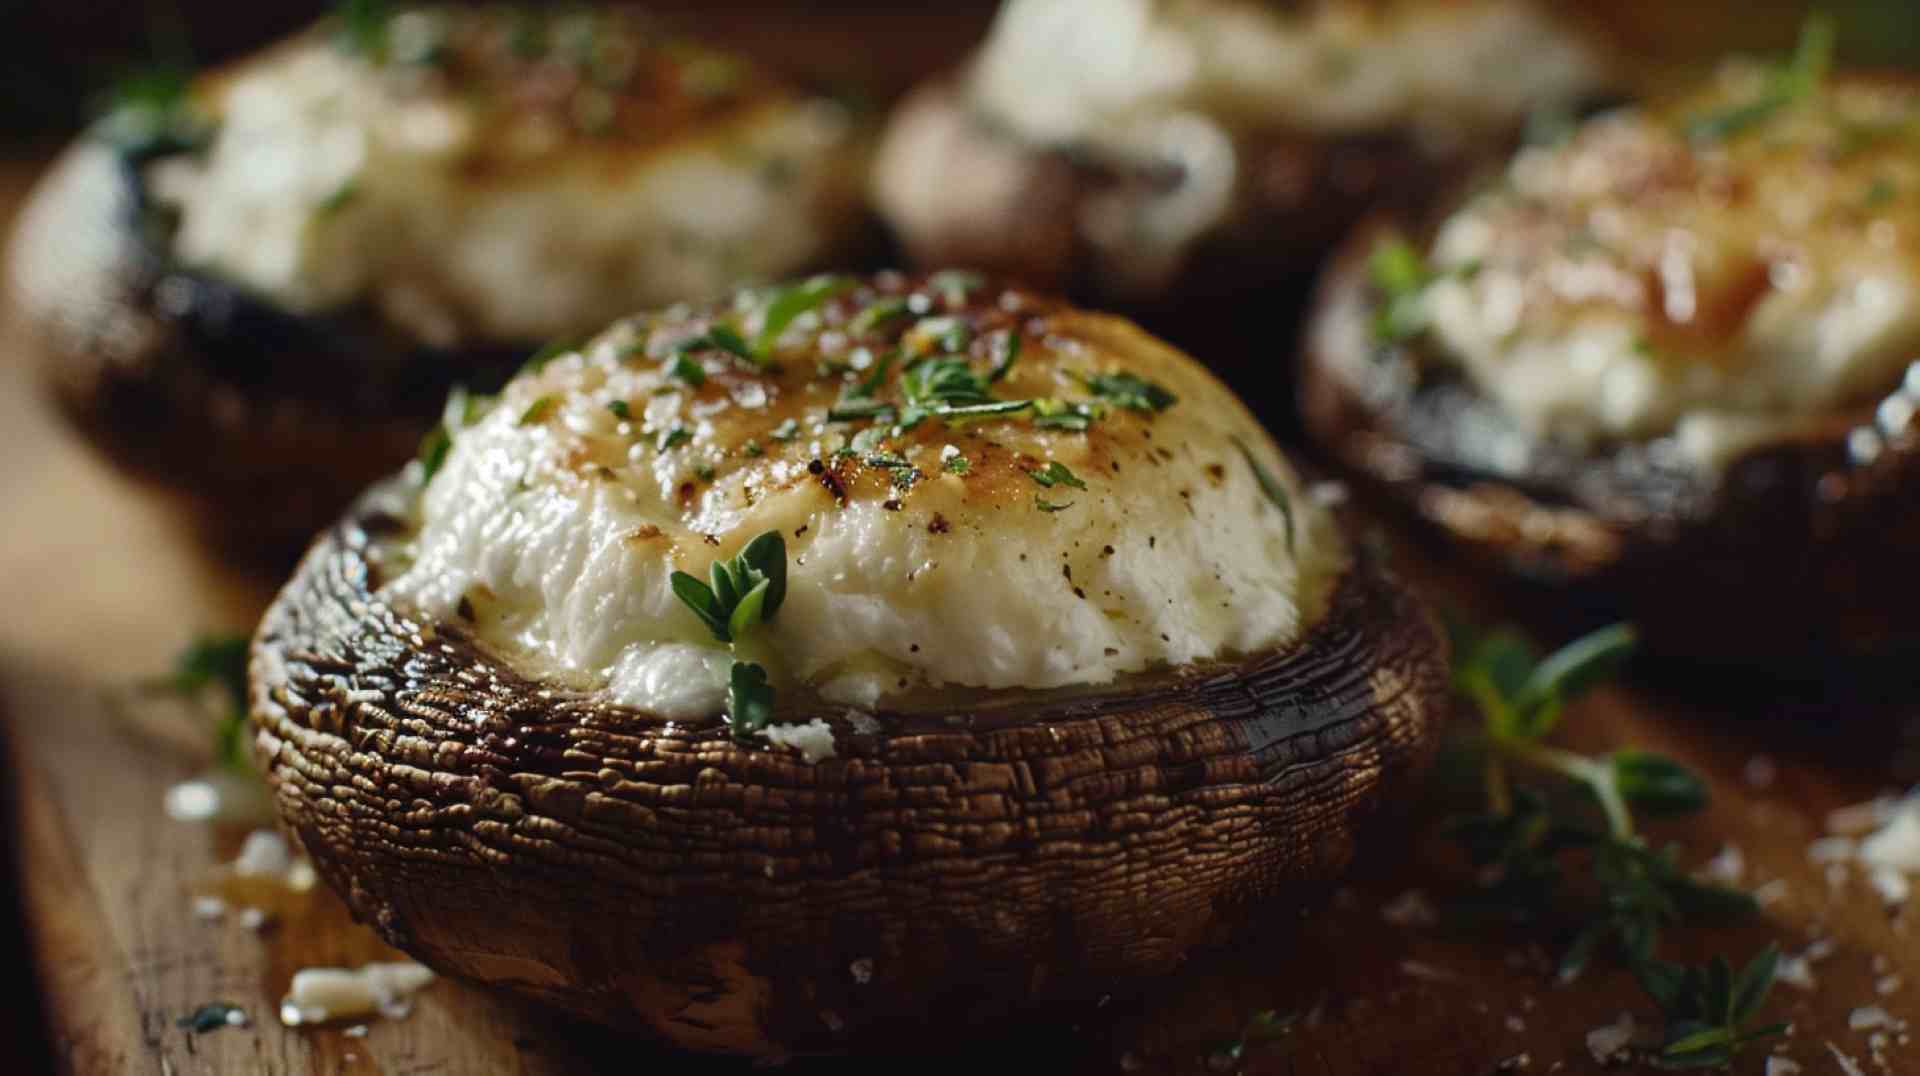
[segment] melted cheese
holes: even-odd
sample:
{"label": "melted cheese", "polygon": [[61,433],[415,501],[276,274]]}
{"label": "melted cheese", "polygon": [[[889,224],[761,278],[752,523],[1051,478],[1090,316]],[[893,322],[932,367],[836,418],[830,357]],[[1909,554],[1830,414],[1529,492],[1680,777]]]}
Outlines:
{"label": "melted cheese", "polygon": [[[706,579],[708,566],[770,528],[786,536],[790,579],[785,605],[752,635],[750,655],[768,665],[777,682],[850,707],[896,706],[926,687],[1041,688],[1103,683],[1129,672],[1235,656],[1290,643],[1315,622],[1348,555],[1328,509],[1312,497],[1237,399],[1198,365],[1122,320],[1065,309],[1015,292],[989,292],[958,315],[983,331],[969,347],[978,371],[1008,327],[1023,339],[1016,363],[994,390],[1001,399],[1089,398],[1074,374],[1130,373],[1164,386],[1179,402],[1155,414],[1117,408],[1082,433],[1036,428],[1029,414],[951,426],[936,418],[852,452],[837,452],[870,423],[829,422],[826,412],[897,338],[910,353],[938,332],[937,321],[854,336],[846,320],[876,296],[865,287],[801,318],[782,340],[776,374],[759,374],[718,351],[705,353],[701,387],[668,379],[672,343],[705,326],[705,315],[632,320],[511,385],[488,416],[461,432],[423,497],[410,566],[386,586],[390,599],[442,619],[470,613],[482,638],[538,671],[671,718],[710,715],[723,708],[731,657],[668,587],[674,569]],[[1242,444],[1286,489],[1292,523],[1263,491]],[[1058,463],[1087,487],[1044,486],[1030,474]],[[935,317],[950,300],[922,290],[911,301]],[[735,318],[751,331],[759,308],[751,299]],[[847,363],[851,373],[819,375],[816,361]],[[896,400],[898,369],[875,392]]]}
{"label": "melted cheese", "polygon": [[1530,432],[1577,442],[1671,437],[1684,456],[1714,466],[1802,421],[1872,402],[1895,386],[1920,345],[1920,156],[1914,153],[1920,94],[1895,85],[1836,78],[1808,101],[1783,108],[1724,139],[1688,140],[1688,123],[1751,103],[1763,92],[1763,71],[1732,65],[1707,90],[1660,109],[1613,114],[1588,122],[1564,145],[1524,149],[1512,163],[1503,185],[1467,203],[1441,226],[1431,256],[1442,277],[1423,297],[1437,349]]}
{"label": "melted cheese", "polygon": [[1229,0],[1094,0],[1068,5],[1049,0],[1013,0],[1005,6],[971,73],[970,89],[977,104],[1028,137],[1042,142],[1125,146],[1142,126],[1182,112],[1206,116],[1229,130],[1281,126],[1332,134],[1412,127],[1442,141],[1512,127],[1535,103],[1593,86],[1601,70],[1595,50],[1531,4],[1509,0],[1409,4],[1317,3],[1289,13],[1278,5]]}
{"label": "melted cheese", "polygon": [[[389,34],[400,39],[431,17],[454,57],[435,65],[372,61],[316,31],[202,86],[202,104],[219,122],[212,146],[201,156],[169,158],[149,171],[155,198],[180,212],[174,252],[182,262],[241,282],[291,311],[313,315],[364,302],[422,342],[525,341],[587,331],[639,306],[715,294],[736,281],[782,275],[832,255],[855,224],[861,155],[848,117],[837,107],[770,86],[756,73],[735,74],[739,90],[702,96],[689,89],[648,93],[654,82],[684,83],[726,58],[682,59],[639,27],[609,20],[597,29],[595,61],[577,68],[552,59],[521,61],[503,44],[499,16],[412,12],[395,17]],[[601,75],[608,54],[623,58],[626,83]]]}

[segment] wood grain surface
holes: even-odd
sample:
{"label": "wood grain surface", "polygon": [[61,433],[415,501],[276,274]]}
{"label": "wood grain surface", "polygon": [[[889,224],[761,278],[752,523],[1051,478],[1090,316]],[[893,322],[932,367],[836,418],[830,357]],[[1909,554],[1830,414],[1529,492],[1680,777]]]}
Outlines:
{"label": "wood grain surface", "polygon": [[[248,627],[274,584],[203,555],[164,500],[113,475],[53,420],[31,388],[11,331],[0,364],[0,610],[0,699],[11,763],[14,864],[55,1068],[76,1073],[524,1073],[739,1072],[743,1063],[677,1055],[510,1004],[454,981],[433,984],[406,1020],[373,1022],[365,1038],[334,1028],[287,1030],[273,1016],[295,968],[358,963],[388,952],[324,890],[276,902],[277,923],[263,932],[197,920],[190,908],[242,835],[170,821],[160,809],[164,790],[204,764],[197,738],[165,715],[145,716],[112,701],[133,681],[160,671],[198,630]],[[1412,888],[1439,903],[1466,890],[1466,868],[1437,841],[1404,837],[1430,831],[1434,808],[1417,808],[1409,826],[1380,828],[1350,880],[1312,910],[1276,909],[1273,921],[1228,950],[1203,956],[1142,993],[929,1047],[928,1057],[793,1060],[789,1072],[898,1071],[900,1067],[1050,1072],[1231,1072],[1236,1065],[1214,1053],[1254,1011],[1299,1013],[1293,1033],[1248,1049],[1241,1071],[1324,1075],[1600,1072],[1584,1037],[1625,1010],[1649,1024],[1658,1016],[1618,964],[1605,960],[1571,987],[1551,983],[1545,937],[1512,927],[1474,934],[1389,923],[1381,909]],[[1795,1025],[1782,1051],[1810,1073],[1842,1073],[1828,1042],[1872,1073],[1920,1072],[1920,1048],[1896,1034],[1876,1064],[1866,1031],[1848,1027],[1854,1008],[1880,1004],[1901,1020],[1920,1020],[1920,943],[1857,874],[1831,881],[1806,851],[1830,811],[1916,780],[1918,691],[1819,684],[1792,698],[1702,670],[1670,670],[1666,689],[1637,684],[1604,690],[1570,714],[1568,740],[1589,747],[1637,746],[1674,753],[1711,777],[1716,801],[1705,815],[1659,830],[1698,865],[1729,844],[1742,850],[1748,885],[1780,879],[1784,894],[1755,922],[1674,932],[1673,954],[1748,953],[1772,939],[1794,954],[1825,938],[1833,953],[1813,966],[1817,990],[1780,986],[1766,1013]],[[243,1006],[252,1026],[192,1035],[175,1021],[212,999]],[[1497,591],[1415,564],[1456,602],[1498,613]],[[0,213],[8,216],[34,166],[0,166]],[[1778,777],[1764,786],[1747,779],[1759,758],[1771,761]],[[1758,1054],[1734,1071],[1762,1073]]]}

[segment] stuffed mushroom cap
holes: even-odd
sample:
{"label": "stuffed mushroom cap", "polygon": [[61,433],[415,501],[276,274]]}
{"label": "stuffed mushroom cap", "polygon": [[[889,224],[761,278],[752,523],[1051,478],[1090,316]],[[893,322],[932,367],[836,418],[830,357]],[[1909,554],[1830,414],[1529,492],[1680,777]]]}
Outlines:
{"label": "stuffed mushroom cap", "polygon": [[178,217],[172,252],[180,262],[235,280],[290,311],[311,315],[363,302],[421,341],[448,348],[470,340],[542,340],[599,326],[633,308],[718,293],[737,279],[783,275],[841,252],[858,209],[856,181],[864,163],[852,121],[841,106],[793,88],[758,65],[658,26],[633,9],[618,6],[546,15],[535,9],[404,8],[367,27],[330,23],[197,84],[190,104],[214,125],[205,153],[157,162],[148,174],[157,207]]}
{"label": "stuffed mushroom cap", "polygon": [[1608,68],[1602,49],[1574,26],[1523,0],[1430,3],[1327,2],[1295,5],[1226,0],[1111,0],[1071,5],[1014,0],[1004,6],[986,43],[957,78],[933,84],[904,104],[888,129],[876,171],[876,197],[883,212],[915,256],[993,265],[1041,282],[1142,303],[1170,289],[1184,295],[1256,288],[1282,273],[1306,270],[1367,205],[1432,193],[1465,157],[1503,142],[1533,108],[1601,88]]}
{"label": "stuffed mushroom cap", "polygon": [[[317,543],[260,628],[252,671],[258,754],[286,821],[358,912],[427,963],[700,1048],[761,1052],[842,1047],[957,1017],[956,997],[991,1008],[1097,993],[1159,971],[1347,861],[1360,819],[1404,789],[1432,746],[1445,691],[1442,647],[1425,612],[1349,541],[1339,520],[1226,389],[1190,359],[1123,321],[960,272],[926,277],[820,277],[716,305],[633,317],[514,380],[496,400],[455,402],[444,441]],[[476,884],[518,910],[492,925],[461,894]]]}
{"label": "stuffed mushroom cap", "polygon": [[[1500,177],[1449,208],[1428,231],[1361,235],[1329,279],[1309,342],[1308,423],[1352,461],[1399,486],[1446,529],[1538,575],[1595,582],[1674,628],[1675,644],[1760,654],[1913,635],[1912,596],[1893,567],[1919,530],[1910,424],[1920,392],[1920,172],[1911,131],[1920,92],[1907,78],[1823,74],[1807,58],[1783,67],[1738,61],[1685,96],[1592,118],[1552,142],[1522,149]],[[1741,620],[1754,579],[1810,608],[1783,637],[1760,616]],[[1690,615],[1659,601],[1651,576],[1692,564],[1667,592],[1694,607]],[[1737,622],[1706,632],[1708,616]]]}
{"label": "stuffed mushroom cap", "polygon": [[770,279],[843,258],[863,237],[864,131],[843,107],[736,56],[686,37],[630,7],[405,7],[344,10],[303,33],[168,91],[129,96],[58,161],[24,210],[9,262],[15,301],[41,339],[48,375],[69,411],[116,457],[139,472],[207,497],[210,513],[259,531],[310,535],[345,504],[345,493],[318,492],[312,508],[268,495],[269,484],[299,471],[327,489],[357,489],[401,462],[453,382],[497,383],[544,340],[592,331],[633,308],[719,293],[740,279]]}

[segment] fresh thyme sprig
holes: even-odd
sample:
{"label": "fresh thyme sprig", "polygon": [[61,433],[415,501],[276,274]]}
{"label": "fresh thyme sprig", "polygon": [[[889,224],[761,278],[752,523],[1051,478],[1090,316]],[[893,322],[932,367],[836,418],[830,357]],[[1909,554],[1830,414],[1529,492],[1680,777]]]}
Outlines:
{"label": "fresh thyme sprig", "polygon": [[242,773],[252,772],[245,748],[248,704],[247,665],[250,643],[247,635],[211,633],[200,635],[176,656],[172,673],[143,685],[146,690],[173,695],[197,703],[213,690],[224,704],[218,712],[214,728],[215,757],[224,768]]}
{"label": "fresh thyme sprig", "polygon": [[337,44],[342,51],[375,60],[383,59],[388,46],[388,31],[395,13],[392,5],[385,0],[341,0],[335,10]]}
{"label": "fresh thyme sprig", "polygon": [[1426,315],[1422,298],[1425,290],[1437,277],[1417,249],[1404,238],[1392,235],[1377,242],[1370,253],[1367,265],[1369,280],[1383,299],[1372,321],[1375,340],[1384,343],[1402,343],[1417,336],[1426,329]]}
{"label": "fresh thyme sprig", "polygon": [[[714,561],[706,584],[689,574],[677,571],[669,577],[673,593],[704,623],[717,640],[736,647],[758,625],[772,619],[785,599],[787,587],[786,547],[780,531],[768,531],[750,540],[731,561]],[[775,694],[764,665],[736,658],[729,673],[728,723],[736,740],[744,740],[772,723]]]}
{"label": "fresh thyme sprig", "polygon": [[1826,14],[1816,13],[1808,17],[1802,27],[1796,50],[1788,62],[1772,71],[1761,93],[1755,98],[1721,110],[1694,117],[1684,126],[1687,138],[1696,144],[1719,142],[1743,133],[1765,122],[1784,109],[1815,94],[1831,69],[1835,42],[1834,21]]}
{"label": "fresh thyme sprig", "polygon": [[773,294],[762,311],[760,327],[752,341],[751,354],[755,361],[763,364],[770,360],[773,346],[791,323],[801,315],[816,308],[832,298],[855,288],[859,282],[853,277],[821,275],[781,288]]}
{"label": "fresh thyme sprig", "polygon": [[[1456,632],[1454,684],[1481,714],[1486,813],[1450,820],[1446,828],[1484,873],[1480,907],[1530,919],[1567,906],[1568,863],[1584,863],[1601,900],[1561,957],[1557,976],[1564,982],[1576,978],[1602,947],[1612,941],[1665,1015],[1667,1036],[1656,1062],[1670,1068],[1721,1065],[1743,1046],[1779,1033],[1777,1027],[1746,1029],[1772,982],[1778,951],[1764,952],[1734,980],[1723,959],[1698,970],[1662,962],[1655,956],[1663,928],[1688,919],[1719,918],[1751,912],[1757,904],[1744,892],[1692,879],[1678,865],[1677,849],[1650,847],[1635,827],[1634,812],[1683,813],[1702,809],[1709,798],[1705,781],[1674,760],[1631,748],[1593,757],[1546,743],[1569,702],[1593,687],[1629,655],[1636,639],[1629,627],[1617,625],[1583,636],[1543,659],[1517,634]],[[1595,827],[1580,809],[1558,809],[1551,798],[1513,783],[1515,770],[1531,770],[1561,778],[1598,805],[1602,825]]]}
{"label": "fresh thyme sprig", "polygon": [[1771,943],[1736,974],[1725,958],[1717,956],[1704,965],[1687,966],[1655,960],[1644,961],[1635,969],[1642,985],[1667,1017],[1667,1040],[1654,1064],[1668,1069],[1724,1068],[1741,1048],[1783,1035],[1788,1025],[1782,1022],[1756,1027],[1750,1026],[1771,990],[1782,952]]}

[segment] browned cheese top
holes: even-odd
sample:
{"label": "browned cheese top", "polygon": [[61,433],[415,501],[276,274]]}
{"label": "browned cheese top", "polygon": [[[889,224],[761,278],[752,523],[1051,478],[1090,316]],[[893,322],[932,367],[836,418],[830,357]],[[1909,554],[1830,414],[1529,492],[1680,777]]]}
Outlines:
{"label": "browned cheese top", "polygon": [[1124,673],[1283,647],[1313,623],[1347,554],[1332,520],[1236,398],[1199,364],[1119,318],[1086,312],[960,271],[924,277],[819,277],[778,288],[743,290],[727,302],[628,318],[579,347],[538,362],[489,405],[451,407],[452,441],[422,500],[419,528],[392,594],[431,612],[472,616],[484,637],[538,665],[664,714],[712,712],[733,656],[673,594],[668,576],[677,569],[699,578],[768,530],[783,536],[791,574],[780,613],[755,630],[751,650],[788,683],[855,706],[928,687],[1041,688],[1104,682]]}
{"label": "browned cheese top", "polygon": [[1607,114],[1573,127],[1562,140],[1522,150],[1499,182],[1466,201],[1442,225],[1419,271],[1421,322],[1437,358],[1457,366],[1531,431],[1576,440],[1671,438],[1681,453],[1705,465],[1724,460],[1743,445],[1840,409],[1874,405],[1899,385],[1920,344],[1920,90],[1904,80],[1823,73],[1791,64],[1735,63],[1695,91],[1657,105]]}

